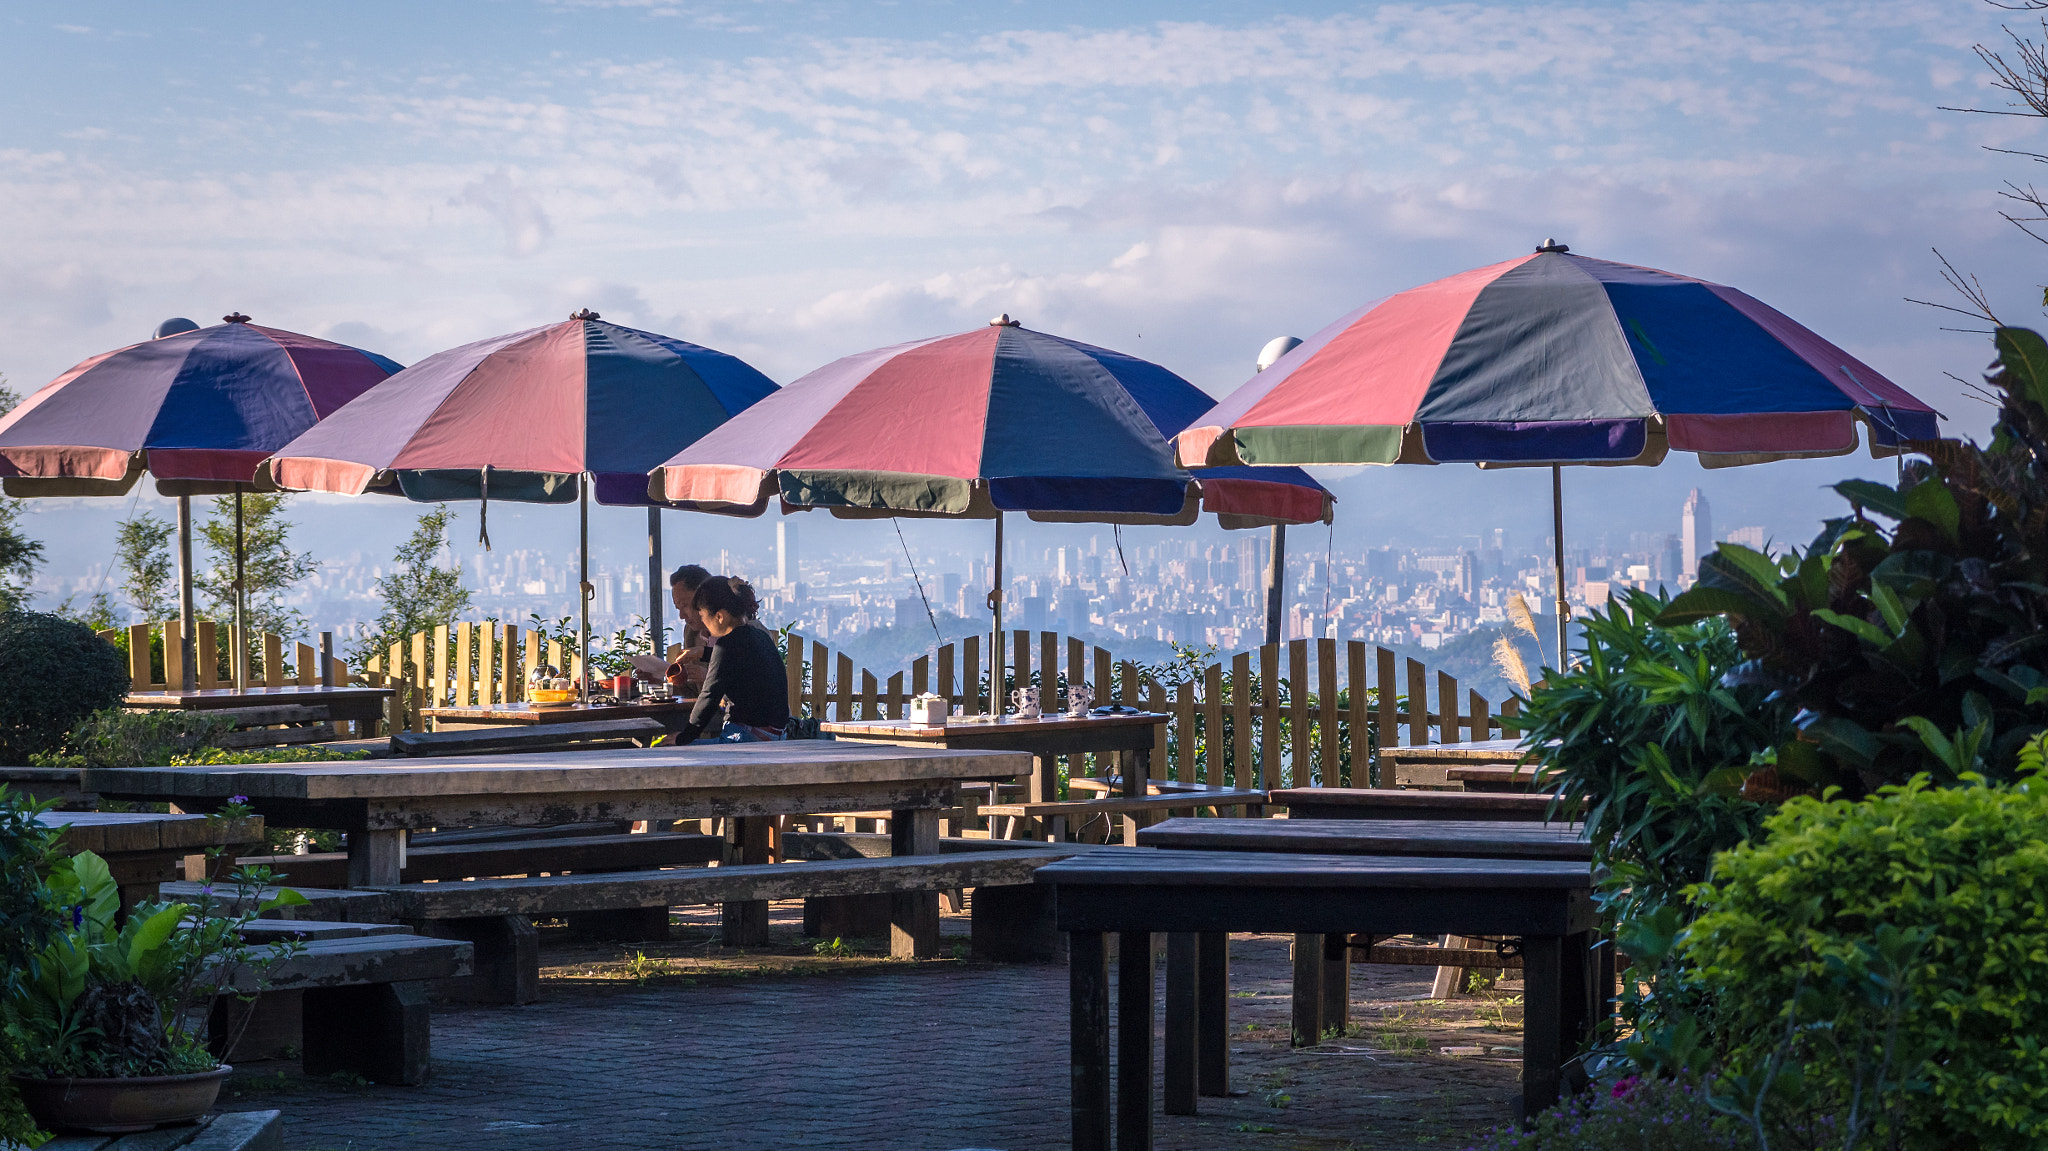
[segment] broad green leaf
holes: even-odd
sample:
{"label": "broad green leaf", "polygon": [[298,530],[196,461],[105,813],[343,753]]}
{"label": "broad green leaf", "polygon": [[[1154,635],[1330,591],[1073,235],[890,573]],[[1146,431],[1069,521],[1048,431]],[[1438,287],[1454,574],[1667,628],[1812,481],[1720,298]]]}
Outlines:
{"label": "broad green leaf", "polygon": [[1924,520],[1936,526],[1949,543],[1953,544],[1959,541],[1960,513],[1953,494],[1940,479],[1929,479],[1917,485],[1907,493],[1905,500],[1906,509],[1910,516]]}
{"label": "broad green leaf", "polygon": [[1833,485],[1833,489],[1853,504],[1895,520],[1903,520],[1908,514],[1904,495],[1895,488],[1869,480],[1851,479]]}
{"label": "broad green leaf", "polygon": [[309,905],[311,901],[295,890],[288,888],[278,888],[272,896],[262,901],[259,908],[262,913],[282,907]]}
{"label": "broad green leaf", "polygon": [[2002,367],[2013,376],[2015,389],[2038,404],[2048,406],[2048,341],[2034,330],[2012,327],[1998,327],[1995,332],[1995,341]]}
{"label": "broad green leaf", "polygon": [[160,970],[164,961],[163,948],[185,915],[191,911],[190,905],[173,902],[148,916],[134,932],[129,942],[126,959],[130,970],[146,979],[146,972],[151,969]]}
{"label": "broad green leaf", "polygon": [[1724,614],[1746,617],[1778,618],[1783,615],[1774,603],[1736,591],[1718,587],[1695,586],[1672,600],[1654,621],[1661,626],[1677,626]]}
{"label": "broad green leaf", "polygon": [[83,851],[73,855],[71,872],[78,884],[85,917],[104,931],[109,930],[119,907],[119,889],[104,859],[91,851]]}
{"label": "broad green leaf", "polygon": [[1854,635],[1880,648],[1889,646],[1894,639],[1893,635],[1865,620],[1827,609],[1816,609],[1811,614],[1817,619]]}
{"label": "broad green leaf", "polygon": [[1873,581],[1869,591],[1869,596],[1879,611],[1889,632],[1894,635],[1904,630],[1910,610],[1901,600],[1896,591],[1888,585]]}

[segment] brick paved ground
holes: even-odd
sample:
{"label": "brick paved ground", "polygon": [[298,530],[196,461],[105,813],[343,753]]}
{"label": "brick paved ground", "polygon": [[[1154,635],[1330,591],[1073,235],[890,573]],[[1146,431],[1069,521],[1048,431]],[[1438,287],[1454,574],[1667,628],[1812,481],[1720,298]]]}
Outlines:
{"label": "brick paved ground", "polygon": [[[961,963],[816,962],[795,932],[794,905],[777,905],[778,952],[821,974],[720,975],[761,961],[716,949],[706,926],[684,926],[678,943],[643,948],[691,966],[689,975],[659,974],[639,985],[623,977],[619,948],[547,941],[545,1001],[530,1006],[436,1010],[432,1079],[417,1089],[306,1079],[274,1062],[239,1067],[224,1108],[283,1108],[288,1149],[450,1147],[491,1151],[579,1148],[861,1148],[933,1151],[1067,1147],[1065,969]],[[1518,1072],[1511,1053],[1454,1059],[1435,1054],[1442,1046],[1518,1046],[1518,1000],[1461,1000],[1447,1007],[1415,1003],[1428,989],[1429,969],[1355,967],[1353,1036],[1304,1051],[1287,1047],[1289,966],[1285,939],[1244,935],[1233,939],[1234,1097],[1202,1100],[1200,1117],[1157,1119],[1161,1149],[1462,1147],[1504,1115]]]}

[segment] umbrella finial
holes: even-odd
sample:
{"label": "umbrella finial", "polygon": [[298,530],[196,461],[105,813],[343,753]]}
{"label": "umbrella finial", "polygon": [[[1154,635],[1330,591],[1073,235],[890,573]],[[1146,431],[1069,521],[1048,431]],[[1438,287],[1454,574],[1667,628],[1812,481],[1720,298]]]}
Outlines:
{"label": "umbrella finial", "polygon": [[1012,319],[1006,312],[988,322],[990,326],[999,327],[1021,327],[1020,322]]}
{"label": "umbrella finial", "polygon": [[154,331],[152,338],[161,338],[198,330],[200,326],[186,317],[174,317],[161,322]]}
{"label": "umbrella finial", "polygon": [[1570,250],[1568,245],[1560,243],[1553,238],[1546,238],[1541,245],[1537,246],[1535,250],[1538,253],[1566,253]]}
{"label": "umbrella finial", "polygon": [[600,314],[594,311],[585,308],[573,313],[568,317],[572,320],[583,320],[587,321],[601,319]]}
{"label": "umbrella finial", "polygon": [[251,322],[251,317],[237,311],[223,317],[223,321],[227,323],[238,323],[245,324]]}

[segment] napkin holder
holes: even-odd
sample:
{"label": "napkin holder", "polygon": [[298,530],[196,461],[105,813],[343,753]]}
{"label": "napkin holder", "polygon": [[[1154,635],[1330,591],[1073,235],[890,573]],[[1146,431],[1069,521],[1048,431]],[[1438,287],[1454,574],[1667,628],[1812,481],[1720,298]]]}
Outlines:
{"label": "napkin holder", "polygon": [[911,723],[930,725],[942,725],[947,722],[950,711],[950,700],[946,697],[927,692],[909,699],[909,719]]}

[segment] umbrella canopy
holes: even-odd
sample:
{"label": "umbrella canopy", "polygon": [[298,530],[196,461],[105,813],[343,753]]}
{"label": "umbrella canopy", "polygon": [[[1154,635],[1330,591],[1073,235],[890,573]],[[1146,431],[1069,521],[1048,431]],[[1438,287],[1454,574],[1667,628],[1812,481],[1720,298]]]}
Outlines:
{"label": "umbrella canopy", "polygon": [[259,467],[272,452],[400,369],[398,363],[362,349],[251,323],[239,313],[221,324],[149,340],[85,360],[53,380],[0,419],[0,471],[8,495],[124,495],[146,469],[169,494],[223,493],[256,481]]}
{"label": "umbrella canopy", "polygon": [[1565,246],[1549,242],[1530,255],[1449,277],[1371,303],[1323,329],[1199,418],[1178,438],[1182,463],[1331,464],[1470,462],[1495,464],[1658,463],[1669,449],[1696,452],[1708,467],[1851,453],[1862,421],[1874,454],[1892,454],[1903,442],[1936,436],[1936,411],[1837,347],[1740,290],[1673,273],[1569,254]]}
{"label": "umbrella canopy", "polygon": [[989,518],[1005,510],[1053,521],[1187,523],[1203,508],[1248,522],[1324,520],[1331,510],[1328,493],[1299,470],[1287,475],[1239,469],[1199,479],[1175,465],[1170,437],[1214,402],[1206,393],[1164,368],[1129,355],[1022,328],[1006,316],[971,332],[920,340],[846,357],[808,374],[665,462],[649,489],[675,503],[759,515],[775,495],[787,509],[825,507],[844,515],[924,515]]}
{"label": "umbrella canopy", "polygon": [[268,467],[279,487],[353,494],[392,488],[417,501],[487,498],[535,502],[573,502],[578,494],[577,475],[590,474],[598,502],[610,505],[648,505],[648,473],[685,446],[777,389],[773,382],[738,358],[674,338],[620,326],[584,310],[565,322],[487,339],[436,354],[392,377],[278,450]]}
{"label": "umbrella canopy", "polygon": [[648,495],[648,473],[665,459],[776,389],[775,383],[738,358],[674,338],[603,322],[597,313],[582,309],[561,323],[487,339],[436,354],[389,378],[277,452],[267,466],[278,487],[355,495],[378,489],[423,502],[478,498],[550,503],[582,502],[579,653],[589,652],[588,497],[610,505],[649,506],[651,644],[660,650],[658,502]]}

